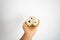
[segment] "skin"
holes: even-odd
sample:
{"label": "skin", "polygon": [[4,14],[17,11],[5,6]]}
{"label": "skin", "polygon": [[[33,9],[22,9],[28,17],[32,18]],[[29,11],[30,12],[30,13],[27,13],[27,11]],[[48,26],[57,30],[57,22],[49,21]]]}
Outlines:
{"label": "skin", "polygon": [[27,26],[27,25],[24,21],[23,26],[24,33],[20,40],[32,40],[32,38],[36,31],[39,24],[38,22],[38,25],[34,27],[32,25],[31,27]]}

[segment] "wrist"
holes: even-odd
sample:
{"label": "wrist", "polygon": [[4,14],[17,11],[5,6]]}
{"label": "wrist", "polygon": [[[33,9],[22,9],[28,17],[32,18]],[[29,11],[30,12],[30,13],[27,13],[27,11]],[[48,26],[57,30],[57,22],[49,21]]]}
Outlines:
{"label": "wrist", "polygon": [[32,36],[30,34],[26,33],[24,33],[24,34],[27,38],[32,39]]}
{"label": "wrist", "polygon": [[25,32],[20,40],[32,40],[32,37],[31,37],[27,34]]}

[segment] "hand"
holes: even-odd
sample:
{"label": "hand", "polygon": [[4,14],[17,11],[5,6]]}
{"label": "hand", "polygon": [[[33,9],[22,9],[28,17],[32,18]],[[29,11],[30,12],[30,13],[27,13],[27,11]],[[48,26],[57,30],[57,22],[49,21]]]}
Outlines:
{"label": "hand", "polygon": [[22,38],[20,39],[23,40],[31,40],[36,31],[39,24],[38,22],[38,25],[36,27],[32,27],[26,26],[28,25],[24,22],[23,24],[24,34]]}

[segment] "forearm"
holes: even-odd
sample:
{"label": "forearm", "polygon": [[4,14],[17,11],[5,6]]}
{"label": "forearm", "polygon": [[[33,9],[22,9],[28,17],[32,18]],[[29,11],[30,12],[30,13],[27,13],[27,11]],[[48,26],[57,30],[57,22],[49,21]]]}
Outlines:
{"label": "forearm", "polygon": [[24,34],[20,40],[32,40],[32,37],[28,36],[30,35],[25,33]]}

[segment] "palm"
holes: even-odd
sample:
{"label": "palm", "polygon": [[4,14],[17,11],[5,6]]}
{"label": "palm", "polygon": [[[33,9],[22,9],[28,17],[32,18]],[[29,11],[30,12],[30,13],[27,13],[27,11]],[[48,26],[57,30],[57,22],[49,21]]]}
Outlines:
{"label": "palm", "polygon": [[28,27],[24,22],[23,26],[24,32],[31,36],[33,36],[35,33],[38,25],[35,27]]}

